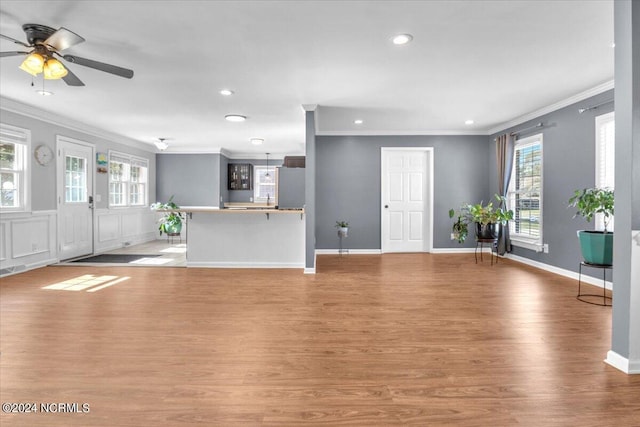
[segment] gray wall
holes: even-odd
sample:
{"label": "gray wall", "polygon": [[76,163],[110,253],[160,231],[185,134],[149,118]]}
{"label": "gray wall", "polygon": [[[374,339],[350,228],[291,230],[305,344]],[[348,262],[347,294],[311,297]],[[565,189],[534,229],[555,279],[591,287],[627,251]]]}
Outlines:
{"label": "gray wall", "polygon": [[[151,146],[148,151],[131,146],[126,143],[107,139],[67,128],[63,126],[4,110],[0,110],[0,121],[7,124],[31,130],[31,156],[33,160],[33,151],[38,145],[45,144],[55,151],[57,135],[68,137],[93,144],[96,152],[108,153],[109,150],[113,150],[147,159],[149,160],[149,195],[152,204],[155,193],[155,155]],[[31,207],[33,211],[56,210],[57,179],[56,162],[52,161],[49,165],[42,167],[32,160],[31,176]],[[95,203],[98,209],[108,208],[108,174],[101,174],[95,173],[94,196],[101,195],[101,201]]]}
{"label": "gray wall", "polygon": [[220,154],[182,154],[162,153],[157,155],[157,167],[156,180],[157,186],[156,201],[165,202],[173,195],[173,201],[180,206],[218,206],[220,202]]}
{"label": "gray wall", "polygon": [[469,239],[463,246],[450,239],[452,221],[448,216],[448,209],[457,208],[464,202],[477,202],[490,199],[493,195],[489,190],[489,165],[495,163],[487,136],[317,136],[316,149],[317,160],[316,189],[316,240],[318,249],[335,249],[340,246],[334,223],[338,220],[346,220],[350,223],[349,237],[343,241],[343,247],[353,249],[381,249],[381,147],[434,147],[434,217],[433,248],[471,247],[475,244]]}
{"label": "gray wall", "polygon": [[[614,94],[611,90],[505,130],[499,134],[525,128],[541,122],[546,126],[520,135],[524,137],[539,133],[543,133],[543,241],[549,245],[549,253],[539,253],[526,249],[514,247],[513,254],[550,265],[577,272],[581,257],[578,239],[576,235],[577,230],[594,228],[593,222],[590,224],[580,218],[572,219],[575,211],[567,208],[568,200],[573,194],[575,190],[595,186],[595,116],[613,111],[613,101],[580,114],[577,109],[596,105],[602,102],[613,100]],[[491,165],[491,190],[497,192],[498,185],[495,160]],[[492,150],[494,145],[495,134],[490,137]],[[600,271],[590,272],[586,274],[599,275]]]}
{"label": "gray wall", "polygon": [[316,219],[317,193],[316,189],[317,161],[316,134],[315,136],[316,118],[315,107],[313,111],[305,111],[305,177],[305,215],[306,219],[305,226],[305,247],[306,251],[305,258],[305,271],[315,271],[316,265],[316,258],[315,251],[318,247],[316,237]]}
{"label": "gray wall", "polygon": [[219,178],[220,198],[219,207],[222,208],[224,207],[224,203],[229,201],[230,192],[228,189],[227,181],[228,177],[228,164],[231,162],[226,156],[222,155],[220,157],[220,174]]}
{"label": "gray wall", "polygon": [[640,366],[640,325],[637,320],[640,285],[638,265],[633,266],[632,245],[638,244],[629,238],[634,230],[640,230],[640,2],[616,1],[614,7],[616,53],[615,57],[616,137],[616,169],[615,173],[616,191],[615,207],[616,216],[613,259],[614,267],[612,329],[612,351],[628,359],[631,365]]}

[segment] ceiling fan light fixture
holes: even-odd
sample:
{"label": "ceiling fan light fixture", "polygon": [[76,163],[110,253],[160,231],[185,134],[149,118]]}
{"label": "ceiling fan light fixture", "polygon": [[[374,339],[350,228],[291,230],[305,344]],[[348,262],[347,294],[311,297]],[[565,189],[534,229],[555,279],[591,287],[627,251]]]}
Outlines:
{"label": "ceiling fan light fixture", "polygon": [[51,58],[45,62],[44,67],[44,78],[51,80],[60,79],[66,76],[68,72],[64,66],[57,59]]}
{"label": "ceiling fan light fixture", "polygon": [[167,138],[158,138],[158,141],[155,141],[154,144],[158,150],[163,151],[167,149],[169,145],[165,140]]}
{"label": "ceiling fan light fixture", "polygon": [[44,60],[43,56],[35,52],[29,54],[22,63],[19,67],[22,70],[34,76],[44,71],[43,70],[44,64]]}

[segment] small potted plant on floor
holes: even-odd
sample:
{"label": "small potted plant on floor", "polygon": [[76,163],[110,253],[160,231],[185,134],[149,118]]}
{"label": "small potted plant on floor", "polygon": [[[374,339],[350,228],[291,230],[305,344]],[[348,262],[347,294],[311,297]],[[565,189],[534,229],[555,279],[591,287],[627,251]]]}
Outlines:
{"label": "small potted plant on floor", "polygon": [[584,189],[575,191],[573,196],[569,200],[569,206],[578,209],[573,217],[582,216],[588,223],[597,214],[602,214],[604,221],[604,230],[600,231],[579,230],[578,234],[583,258],[586,263],[598,265],[612,265],[613,239],[613,233],[608,231],[607,227],[614,215],[614,190],[595,188],[586,188]]}
{"label": "small potted plant on floor", "polygon": [[[453,234],[459,243],[463,243],[466,239],[468,235],[468,225],[475,222],[476,234],[477,239],[493,239],[497,238],[497,224],[506,225],[507,221],[512,220],[514,214],[512,210],[507,210],[501,207],[495,208],[492,201],[485,205],[481,202],[477,204],[463,204],[458,211],[451,209],[449,211],[450,218],[457,217],[452,227]],[[499,195],[495,195],[496,200],[502,205],[506,202],[505,198]]]}
{"label": "small potted plant on floor", "polygon": [[170,198],[167,203],[156,202],[151,205],[151,209],[157,211],[164,211],[163,215],[158,222],[160,235],[165,233],[169,236],[179,236],[182,228],[182,218],[181,213],[172,211],[180,208],[173,200],[174,195]]}
{"label": "small potted plant on floor", "polygon": [[335,226],[338,230],[338,236],[341,237],[348,237],[348,231],[349,223],[346,221],[336,221],[336,225]]}

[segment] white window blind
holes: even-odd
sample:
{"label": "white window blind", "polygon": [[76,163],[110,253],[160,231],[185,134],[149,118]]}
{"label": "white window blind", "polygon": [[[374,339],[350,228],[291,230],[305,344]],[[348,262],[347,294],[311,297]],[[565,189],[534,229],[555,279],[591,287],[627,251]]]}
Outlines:
{"label": "white window blind", "polygon": [[275,167],[258,166],[254,166],[255,185],[254,186],[254,201],[266,202],[268,201],[273,204],[277,204],[276,197],[276,184]]}
{"label": "white window blind", "polygon": [[116,152],[109,152],[109,207],[143,206],[147,204],[148,196],[148,160]]}
{"label": "white window blind", "polygon": [[[596,154],[595,177],[596,178],[595,187],[600,188],[615,189],[615,116],[613,112],[595,117],[596,129]],[[602,214],[597,214],[595,218],[596,229],[604,230],[604,218]],[[611,219],[607,228],[613,230],[614,221]]]}
{"label": "white window blind", "polygon": [[513,167],[508,196],[508,207],[514,211],[514,220],[509,222],[511,238],[516,246],[518,239],[529,244],[542,245],[542,160],[542,133],[518,141],[515,146]]}
{"label": "white window blind", "polygon": [[24,211],[29,210],[30,205],[29,200],[29,161],[30,143],[31,135],[29,130],[16,127],[4,124],[0,124],[0,208],[4,211]]}

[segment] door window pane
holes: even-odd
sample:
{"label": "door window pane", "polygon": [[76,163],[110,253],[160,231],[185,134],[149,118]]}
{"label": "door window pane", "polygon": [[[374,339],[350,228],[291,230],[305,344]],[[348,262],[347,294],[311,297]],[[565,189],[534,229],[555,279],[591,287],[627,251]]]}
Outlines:
{"label": "door window pane", "polygon": [[73,156],[66,156],[65,161],[66,168],[65,173],[65,203],[87,203],[87,159]]}

